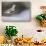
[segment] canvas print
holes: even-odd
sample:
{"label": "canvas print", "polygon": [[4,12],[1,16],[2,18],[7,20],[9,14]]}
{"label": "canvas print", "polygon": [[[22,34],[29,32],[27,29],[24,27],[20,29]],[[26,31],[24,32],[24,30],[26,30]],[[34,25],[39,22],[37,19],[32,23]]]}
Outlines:
{"label": "canvas print", "polygon": [[2,20],[5,21],[10,21],[8,22],[13,21],[30,21],[30,15],[31,17],[30,12],[30,2],[2,2]]}

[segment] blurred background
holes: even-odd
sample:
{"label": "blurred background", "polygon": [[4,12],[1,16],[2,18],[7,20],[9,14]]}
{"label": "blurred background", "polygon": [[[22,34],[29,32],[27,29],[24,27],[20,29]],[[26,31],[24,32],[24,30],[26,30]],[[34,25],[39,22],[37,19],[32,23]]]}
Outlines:
{"label": "blurred background", "polygon": [[[42,27],[40,27],[35,18],[38,14],[41,14],[40,6],[46,6],[46,0],[16,0],[16,1],[22,1],[25,2],[28,1],[28,2],[31,2],[31,8],[30,9],[31,10],[31,13],[30,14],[31,14],[31,21],[30,22],[2,22],[2,14],[1,14],[2,12],[1,12],[2,10],[1,10],[2,8],[1,7],[2,7],[2,4],[1,4],[2,0],[0,1],[0,36],[1,34],[4,34],[4,29],[6,25],[13,25],[16,26],[19,32],[18,34],[19,37],[21,37],[23,33],[24,36],[28,36],[28,37],[31,37],[32,36],[32,34],[36,34],[34,32],[36,32],[37,29],[41,29],[44,30],[45,33],[42,33],[46,35],[46,28]],[[8,1],[9,2],[10,0],[3,0],[3,1]],[[41,35],[36,35],[38,36],[41,37]],[[15,1],[15,0],[13,0],[10,2]],[[37,33],[36,33],[37,34]],[[41,34],[41,33],[40,33]],[[35,36],[35,35],[34,36]]]}

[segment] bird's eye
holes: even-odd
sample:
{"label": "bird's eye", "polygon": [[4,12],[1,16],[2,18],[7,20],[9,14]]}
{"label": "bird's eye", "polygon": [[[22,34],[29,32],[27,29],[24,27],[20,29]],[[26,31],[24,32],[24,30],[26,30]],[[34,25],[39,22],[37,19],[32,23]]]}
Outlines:
{"label": "bird's eye", "polygon": [[37,30],[37,32],[42,32],[42,30]]}

